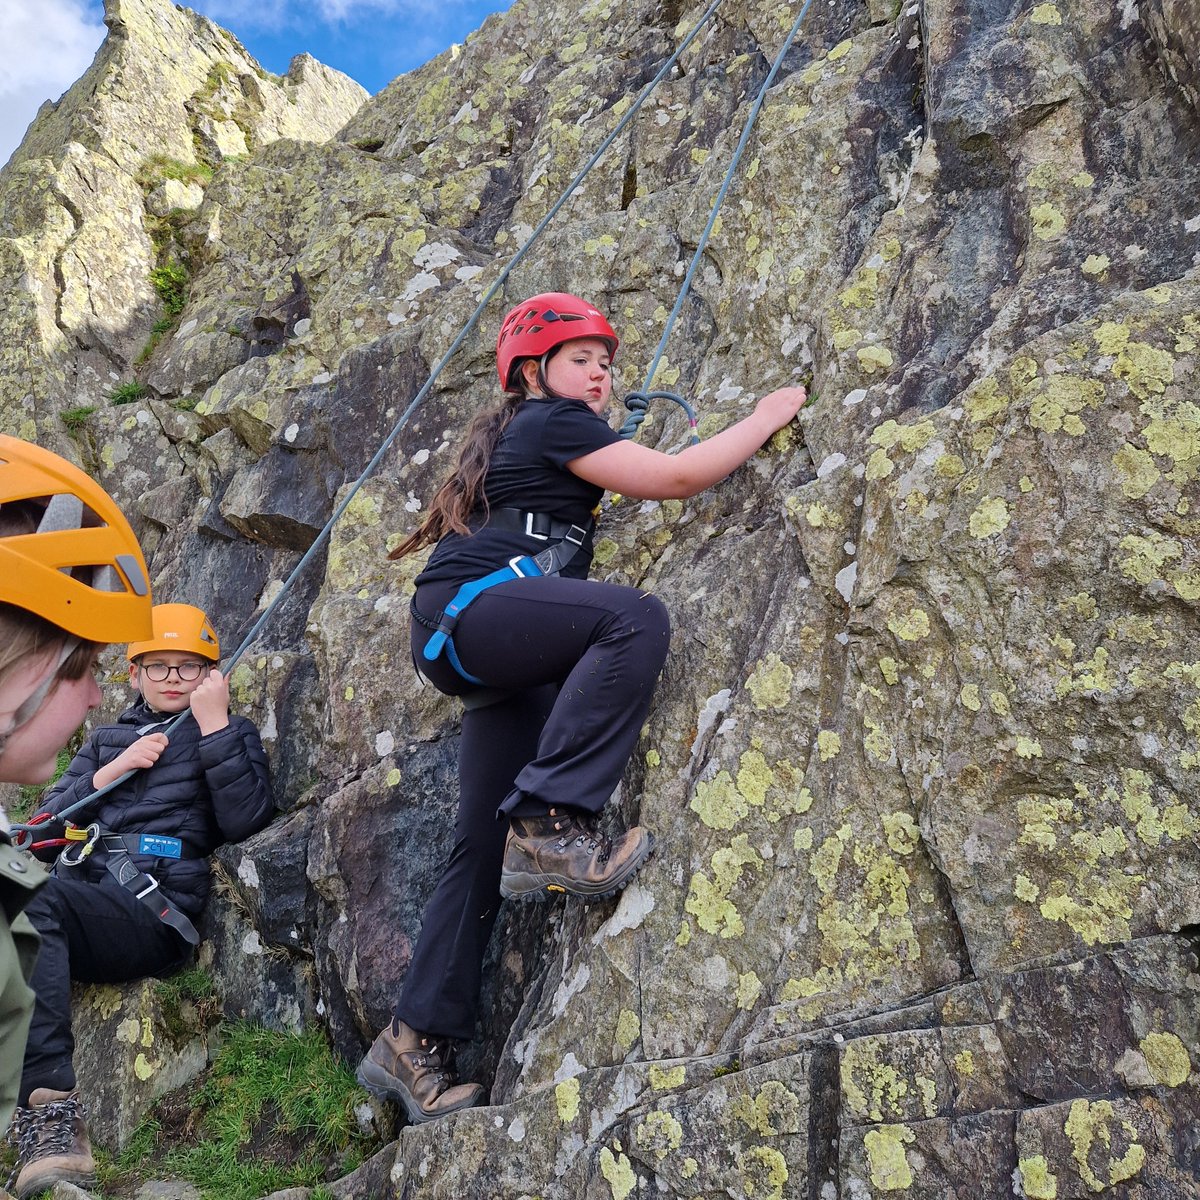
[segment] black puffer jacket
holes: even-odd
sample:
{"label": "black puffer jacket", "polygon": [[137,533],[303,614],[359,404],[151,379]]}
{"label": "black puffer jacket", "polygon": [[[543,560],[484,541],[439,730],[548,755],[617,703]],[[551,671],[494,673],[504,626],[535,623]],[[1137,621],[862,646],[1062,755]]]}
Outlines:
{"label": "black puffer jacket", "polygon": [[[275,811],[266,756],[256,726],[246,718],[231,714],[227,727],[203,737],[191,714],[169,736],[169,743],[157,762],[69,818],[82,826],[97,820],[105,832],[128,834],[156,833],[182,839],[184,858],[174,859],[133,854],[135,864],[158,880],[164,893],[190,917],[200,913],[212,886],[207,856],[223,843],[240,841],[266,826]],[[140,701],[122,714],[117,723],[96,729],[43,802],[43,810],[56,814],[94,791],[93,775],[145,733],[162,732],[174,717],[161,714]],[[57,866],[57,874],[117,885],[103,864],[103,853],[99,850],[77,867]]]}

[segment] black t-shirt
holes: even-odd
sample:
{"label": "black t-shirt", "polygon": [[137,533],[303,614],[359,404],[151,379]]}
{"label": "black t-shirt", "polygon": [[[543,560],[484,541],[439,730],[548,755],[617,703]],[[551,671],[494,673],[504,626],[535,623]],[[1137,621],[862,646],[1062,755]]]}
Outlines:
{"label": "black t-shirt", "polygon": [[[483,484],[489,508],[515,508],[586,526],[604,491],[569,472],[564,464],[621,440],[619,434],[580,400],[528,398],[498,440]],[[448,581],[462,583],[479,578],[507,564],[516,555],[537,555],[547,544],[524,534],[485,527],[470,535],[448,533],[439,540],[417,584]],[[593,551],[591,534],[561,574],[567,578],[586,578]]]}

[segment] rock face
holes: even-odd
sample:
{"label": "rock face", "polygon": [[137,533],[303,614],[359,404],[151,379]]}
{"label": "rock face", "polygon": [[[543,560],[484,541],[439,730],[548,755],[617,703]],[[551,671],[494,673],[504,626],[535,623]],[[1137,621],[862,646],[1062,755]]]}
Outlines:
{"label": "rock face", "polygon": [[6,422],[26,436],[49,438],[61,433],[60,413],[106,403],[114,388],[133,381],[133,365],[143,358],[163,307],[152,272],[178,273],[187,269],[191,251],[174,236],[203,199],[203,186],[222,162],[278,140],[325,141],[355,113],[368,94],[356,82],[301,55],[283,78],[267,74],[229,33],[194,13],[156,0],[105,0],[109,36],[88,73],[56,104],[46,103],[0,177],[0,267],[7,284],[0,299],[0,367],[5,379]]}
{"label": "rock face", "polygon": [[[618,904],[502,913],[479,1037],[462,1066],[491,1085],[492,1107],[413,1131],[334,1190],[341,1196],[677,1197],[1195,1197],[1200,1167],[1200,985],[1192,936],[1200,918],[1200,532],[1198,26],[1187,4],[921,2],[893,7],[842,0],[813,8],[769,98],[657,381],[692,396],[710,433],[748,410],[757,394],[812,373],[815,396],[798,423],[729,480],[688,502],[607,504],[594,575],[656,590],[677,628],[657,702],[614,808],[658,833],[661,850]],[[122,125],[114,57],[174,28],[171,59],[228,53],[226,36],[178,9],[122,3],[96,69],[38,124],[6,173],[3,312],[2,422],[81,458],[142,521],[158,594],[205,603],[231,646],[265,608],[527,233],[704,10],[655,0],[520,3],[453,50],[364,103],[332,141],[275,140],[279,116],[216,168],[201,197],[135,182],[137,152],[100,154],[75,130],[119,127],[110,144],[178,158],[185,126],[215,155],[232,95],[175,127],[157,107]],[[434,490],[470,413],[490,399],[498,299],[233,674],[238,702],[263,725],[288,815],[228,870],[245,884],[235,915],[214,916],[215,962],[239,1008],[272,1021],[321,1019],[350,1061],[386,1019],[449,836],[454,801],[455,707],[412,677],[405,610],[417,564],[384,559]],[[639,385],[748,109],[794,17],[766,0],[730,0],[598,166],[506,286],[505,298],[553,288],[592,296],[619,327],[623,384]],[[100,360],[126,366],[158,303],[149,281],[155,213],[167,206],[188,302],[135,370],[142,396],[63,423],[64,412],[108,387]],[[69,189],[105,174],[105,225],[73,222]],[[241,972],[242,922],[294,968]],[[656,409],[641,438],[669,451],[686,440],[678,416]],[[100,276],[67,266],[126,254]]]}

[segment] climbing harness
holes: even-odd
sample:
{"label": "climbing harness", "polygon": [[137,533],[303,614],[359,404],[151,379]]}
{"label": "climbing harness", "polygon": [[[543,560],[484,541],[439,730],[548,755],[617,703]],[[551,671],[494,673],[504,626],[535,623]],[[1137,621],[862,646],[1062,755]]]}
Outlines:
{"label": "climbing harness", "polygon": [[650,399],[667,398],[683,407],[689,418],[692,445],[699,442],[695,412],[683,398],[672,392],[649,392],[650,387],[662,359],[668,339],[692,285],[692,281],[702,259],[715,224],[767,95],[798,33],[813,0],[805,0],[760,89],[748,115],[739,140],[713,204],[707,221],[645,377],[642,390],[629,393],[624,401],[631,414],[621,427],[620,437],[633,438],[645,419]]}
{"label": "climbing harness", "polygon": [[416,610],[414,598],[412,611],[419,623],[435,631],[421,653],[426,661],[433,662],[444,652],[457,673],[468,682],[478,686],[487,686],[462,666],[453,643],[453,633],[463,612],[481,594],[496,585],[520,578],[556,575],[573,559],[592,530],[594,522],[581,526],[558,520],[548,515],[507,508],[493,509],[479,526],[523,533],[527,536],[554,543],[535,556],[514,556],[505,567],[463,585],[434,622]]}
{"label": "climbing harness", "polygon": [[[645,102],[714,15],[722,0],[714,0],[575,176],[484,293],[478,305],[386,437],[228,661],[227,675],[251,646],[293,588],[298,579],[321,550],[363,486],[376,470],[446,367],[476,327],[484,311],[563,206],[601,158],[642,109]],[[683,303],[735,170],[765,96],[813,0],[806,0],[754,104],[725,179],[646,378],[642,391],[630,394],[633,427],[629,434],[622,428],[621,435],[629,438],[645,418],[645,406],[637,411],[638,401],[669,397],[687,410],[695,438],[695,413],[683,398],[667,392],[649,392],[649,387],[662,356],[664,345]],[[62,821],[128,781],[136,772],[132,769],[105,786],[93,792],[53,816]],[[14,823],[12,840],[17,849],[30,850],[37,825],[51,819],[52,814],[38,814],[26,823]],[[513,572],[505,577],[518,578],[518,570],[545,574],[537,564],[539,556],[514,559],[502,572]],[[168,737],[188,717],[190,710],[183,710],[163,731]]]}
{"label": "climbing harness", "polygon": [[104,832],[98,824],[94,823],[84,829],[74,828],[67,833],[72,844],[59,855],[57,863],[69,869],[81,867],[97,848],[104,852],[104,866],[123,888],[154,912],[158,919],[175,930],[193,947],[199,943],[200,937],[192,922],[161,890],[157,879],[137,866],[131,858],[131,853],[168,859],[194,858],[199,856],[187,853],[184,841],[171,836],[154,834],[117,834]]}
{"label": "climbing harness", "polygon": [[[150,908],[160,920],[173,928],[193,946],[199,943],[199,935],[191,921],[161,892],[158,880],[135,865],[130,856],[134,854],[170,860],[191,859],[204,856],[189,851],[182,839],[169,835],[153,833],[114,833],[106,831],[97,821],[85,827],[67,821],[62,837],[17,846],[21,849],[39,849],[58,846],[64,847],[56,860],[56,868],[78,869],[98,850],[103,851],[105,867],[122,886]],[[169,723],[162,720],[141,726],[135,731],[138,739]],[[32,828],[56,818],[43,812],[28,822]]]}

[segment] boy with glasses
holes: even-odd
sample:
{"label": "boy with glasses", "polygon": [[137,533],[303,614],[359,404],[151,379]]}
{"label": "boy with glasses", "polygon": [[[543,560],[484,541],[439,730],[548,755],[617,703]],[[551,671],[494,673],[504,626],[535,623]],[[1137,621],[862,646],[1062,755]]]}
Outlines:
{"label": "boy with glasses", "polygon": [[[195,925],[211,889],[208,856],[225,841],[240,841],[265,827],[275,812],[267,762],[258,731],[249,719],[229,713],[228,683],[217,667],[220,646],[205,613],[189,604],[154,605],[152,638],[129,644],[130,680],[141,696],[115,723],[95,729],[46,799],[42,810],[55,815],[110,784],[116,786],[68,818],[88,831],[86,839],[62,841],[63,822],[41,824],[34,854],[56,860],[50,877],[25,910],[43,942],[31,982],[37,1001],[24,1058],[18,1110],[14,1119],[21,1167],[13,1191],[23,1200],[61,1181],[78,1182],[91,1178],[94,1164],[74,1072],[70,981],[117,983],[174,973],[188,961],[199,938]],[[168,736],[164,730],[190,709]]]}

